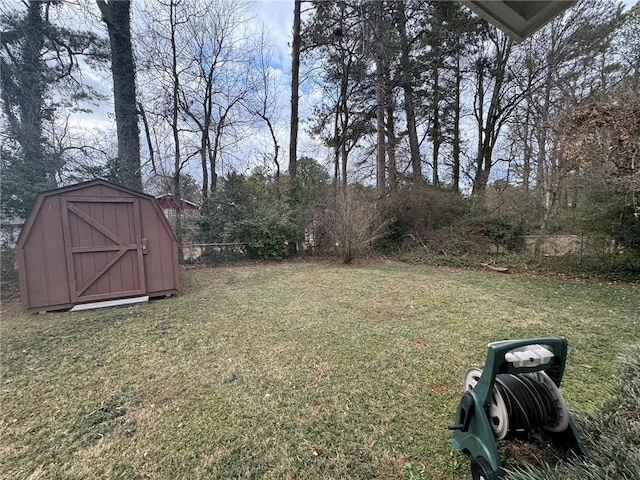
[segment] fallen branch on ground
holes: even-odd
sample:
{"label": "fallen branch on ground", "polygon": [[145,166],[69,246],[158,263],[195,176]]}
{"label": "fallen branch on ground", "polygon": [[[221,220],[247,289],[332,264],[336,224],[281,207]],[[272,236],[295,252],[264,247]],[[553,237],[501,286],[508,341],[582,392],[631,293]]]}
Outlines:
{"label": "fallen branch on ground", "polygon": [[505,267],[499,267],[486,263],[481,263],[482,266],[496,272],[501,273],[509,273],[509,268]]}

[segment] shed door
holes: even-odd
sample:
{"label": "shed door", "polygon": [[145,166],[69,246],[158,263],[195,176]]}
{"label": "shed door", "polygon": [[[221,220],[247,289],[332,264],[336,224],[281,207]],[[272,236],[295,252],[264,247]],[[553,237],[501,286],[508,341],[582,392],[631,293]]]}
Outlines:
{"label": "shed door", "polygon": [[71,302],[96,301],[127,296],[141,295],[146,292],[143,257],[143,240],[141,236],[139,205],[137,198],[73,197],[62,197],[62,211],[66,259],[70,282]]}

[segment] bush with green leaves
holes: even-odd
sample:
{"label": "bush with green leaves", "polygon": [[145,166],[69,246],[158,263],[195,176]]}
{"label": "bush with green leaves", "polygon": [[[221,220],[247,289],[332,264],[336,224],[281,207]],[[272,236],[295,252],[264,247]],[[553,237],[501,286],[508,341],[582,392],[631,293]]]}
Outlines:
{"label": "bush with green leaves", "polygon": [[516,215],[504,214],[489,215],[484,218],[481,227],[481,233],[487,238],[494,242],[495,245],[503,248],[509,252],[520,250],[522,246],[522,237],[526,232],[526,225],[522,218]]}
{"label": "bush with green leaves", "polygon": [[[329,175],[325,168],[314,159],[307,157],[298,158],[297,174],[294,180],[290,181],[288,200],[297,228],[295,239],[301,247],[305,239],[305,232],[314,231],[317,217],[327,203],[332,193]],[[319,242],[316,234],[314,242]],[[319,246],[315,243],[313,247]]]}
{"label": "bush with green leaves", "polygon": [[247,238],[239,238],[240,224],[247,219],[251,213],[256,211],[258,202],[257,197],[244,175],[232,172],[225,178],[220,180],[220,184],[218,190],[212,194],[210,198],[204,199],[201,211],[201,217],[197,223],[200,240],[204,243],[229,242],[245,242]]}
{"label": "bush with green leaves", "polygon": [[[262,259],[282,259],[286,257],[288,250],[287,242],[296,237],[296,226],[292,219],[293,215],[286,201],[279,196],[276,185],[260,170],[256,170],[249,177],[233,172],[221,180],[219,190],[203,203],[201,219],[197,220],[202,243],[245,243],[251,256]],[[212,247],[204,256],[214,261],[221,259],[217,247]]]}
{"label": "bush with green leaves", "polygon": [[15,258],[15,250],[3,244],[0,248],[0,299],[5,300],[13,297],[19,292],[18,273],[14,266]]}
{"label": "bush with green leaves", "polygon": [[[616,236],[618,243],[631,252],[640,257],[640,198],[635,202],[631,202],[624,206],[620,215],[620,228]],[[640,197],[640,192],[637,196]]]}
{"label": "bush with green leaves", "polygon": [[241,236],[247,239],[251,253],[257,258],[269,260],[281,260],[287,257],[288,251],[288,242],[296,236],[296,225],[290,219],[291,215],[287,207],[283,202],[270,205],[263,205],[253,214],[239,224],[239,231]]}
{"label": "bush with green leaves", "polygon": [[421,185],[404,185],[391,192],[389,196],[382,205],[381,212],[388,226],[387,234],[377,242],[377,247],[387,253],[392,252],[407,246],[426,243],[435,232],[449,232],[464,223],[470,212],[471,202],[456,192],[434,188],[426,184]]}
{"label": "bush with green leaves", "polygon": [[618,245],[631,254],[640,255],[640,193],[635,186],[617,182],[607,182],[601,179],[585,178],[579,182],[575,202],[571,207],[557,210],[550,217],[550,226],[563,225],[563,229],[554,228],[565,233],[582,234],[589,244],[590,250],[602,260],[619,254]]}

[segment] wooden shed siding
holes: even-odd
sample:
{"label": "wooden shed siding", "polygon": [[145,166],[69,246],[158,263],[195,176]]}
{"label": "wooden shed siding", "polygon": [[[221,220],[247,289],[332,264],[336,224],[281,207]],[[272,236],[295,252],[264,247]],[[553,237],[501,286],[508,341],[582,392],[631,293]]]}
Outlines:
{"label": "wooden shed siding", "polygon": [[[137,295],[162,295],[175,293],[180,289],[176,239],[155,198],[100,180],[43,193],[38,197],[17,244],[17,260],[20,272],[21,292],[24,308],[29,311],[52,310],[71,307],[74,303],[120,298]],[[146,243],[148,250],[146,255],[142,246]]]}
{"label": "wooden shed siding", "polygon": [[[172,246],[171,240],[167,235],[162,224],[151,220],[157,213],[150,201],[142,202],[142,226],[144,234],[143,237],[147,239],[147,254],[145,255],[146,269],[146,276],[149,290],[159,292],[164,291],[171,288],[171,284],[174,283],[173,274],[167,268],[169,263],[165,257],[175,250]],[[171,264],[174,258],[171,257]]]}
{"label": "wooden shed siding", "polygon": [[69,302],[67,271],[63,255],[50,253],[47,249],[62,232],[59,220],[60,216],[60,206],[57,198],[48,197],[42,202],[41,211],[46,212],[45,216],[40,214],[34,221],[32,231],[25,246],[24,260],[26,271],[33,272],[31,276],[28,301],[30,305],[38,308],[53,304]]}
{"label": "wooden shed siding", "polygon": [[29,300],[30,304],[37,307],[48,304],[47,293],[47,276],[45,275],[44,262],[45,262],[43,248],[45,238],[41,220],[35,221],[30,240],[30,244],[26,250],[25,263],[28,272],[32,272],[30,288],[29,292],[30,296]]}

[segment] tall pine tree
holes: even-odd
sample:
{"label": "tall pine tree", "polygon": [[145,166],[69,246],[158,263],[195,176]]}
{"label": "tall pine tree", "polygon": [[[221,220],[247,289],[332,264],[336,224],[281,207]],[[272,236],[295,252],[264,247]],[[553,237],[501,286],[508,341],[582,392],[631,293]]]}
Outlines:
{"label": "tall pine tree", "polygon": [[54,121],[57,110],[75,105],[96,93],[81,83],[76,75],[79,71],[78,55],[85,55],[95,60],[104,60],[104,42],[92,32],[75,31],[50,23],[50,8],[57,3],[39,0],[26,3],[26,12],[14,11],[0,17],[0,88],[4,120],[6,127],[0,151],[2,163],[1,178],[2,186],[1,197],[2,213],[4,217],[25,217],[39,192],[57,186],[56,176],[63,167],[63,158],[52,153],[52,147],[43,134],[44,125]]}

